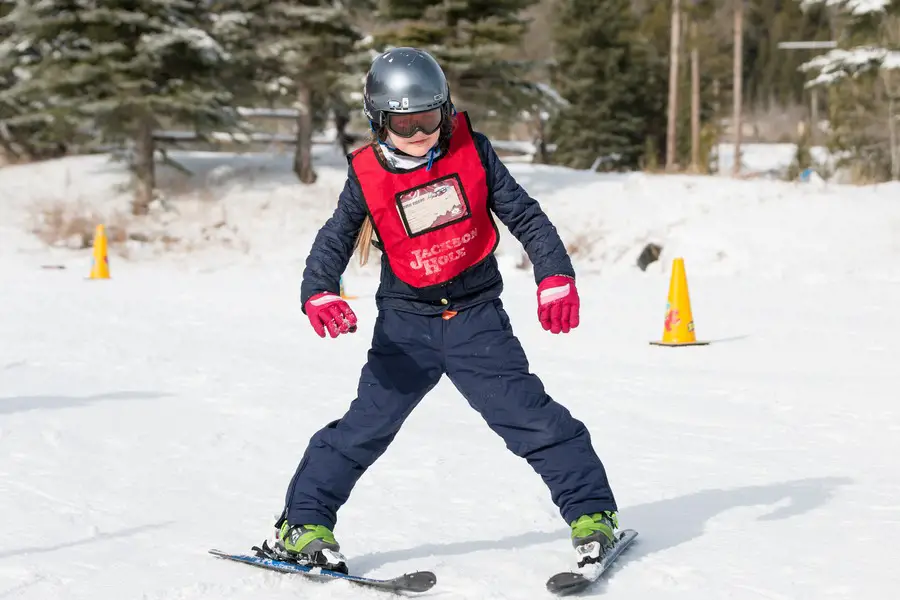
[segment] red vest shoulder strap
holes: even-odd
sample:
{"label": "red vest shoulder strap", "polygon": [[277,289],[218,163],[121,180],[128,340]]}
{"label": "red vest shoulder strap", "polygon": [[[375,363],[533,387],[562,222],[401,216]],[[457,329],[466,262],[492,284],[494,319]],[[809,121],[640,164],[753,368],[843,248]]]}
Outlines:
{"label": "red vest shoulder strap", "polygon": [[373,143],[368,143],[353,150],[347,154],[346,158],[349,164],[352,164],[354,159],[362,153],[368,149],[373,148]]}

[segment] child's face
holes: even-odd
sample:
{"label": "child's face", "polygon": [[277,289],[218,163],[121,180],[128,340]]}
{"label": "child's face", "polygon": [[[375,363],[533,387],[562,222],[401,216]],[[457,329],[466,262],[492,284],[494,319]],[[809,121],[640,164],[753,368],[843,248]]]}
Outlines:
{"label": "child's face", "polygon": [[437,143],[440,133],[439,129],[429,135],[419,131],[410,138],[405,138],[395,135],[388,128],[388,135],[390,143],[401,151],[413,156],[420,157],[425,156],[430,149]]}

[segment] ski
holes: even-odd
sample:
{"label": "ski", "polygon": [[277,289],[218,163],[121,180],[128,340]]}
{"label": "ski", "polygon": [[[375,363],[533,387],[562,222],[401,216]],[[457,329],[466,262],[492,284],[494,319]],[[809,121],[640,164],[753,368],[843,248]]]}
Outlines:
{"label": "ski", "polygon": [[370,588],[394,592],[424,592],[432,588],[436,582],[436,575],[429,571],[419,571],[388,579],[378,579],[343,573],[309,565],[303,565],[296,562],[280,560],[257,555],[241,554],[233,554],[210,548],[209,553],[220,558],[243,563],[265,569],[285,573],[298,574],[308,577],[321,580],[335,579],[348,581],[352,583]]}
{"label": "ski", "polygon": [[556,574],[549,578],[546,585],[548,590],[555,595],[566,595],[573,594],[583,591],[599,580],[602,575],[614,562],[625,549],[634,541],[638,534],[637,530],[627,529],[619,532],[618,538],[613,546],[599,563],[589,564],[582,568],[580,572],[565,571]]}

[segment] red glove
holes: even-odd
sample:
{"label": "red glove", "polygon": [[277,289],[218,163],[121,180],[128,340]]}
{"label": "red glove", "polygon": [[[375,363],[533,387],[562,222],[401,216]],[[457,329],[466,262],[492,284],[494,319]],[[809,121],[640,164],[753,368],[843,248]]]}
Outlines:
{"label": "red glove", "polygon": [[305,305],[306,313],[314,330],[320,337],[324,338],[326,327],[332,339],[343,333],[354,333],[357,329],[357,317],[347,303],[339,296],[330,292],[323,292],[310,297]]}
{"label": "red glove", "polygon": [[540,283],[537,290],[538,308],[538,317],[544,330],[548,330],[555,334],[562,332],[566,333],[578,326],[580,302],[574,279],[568,276],[555,275],[544,278]]}

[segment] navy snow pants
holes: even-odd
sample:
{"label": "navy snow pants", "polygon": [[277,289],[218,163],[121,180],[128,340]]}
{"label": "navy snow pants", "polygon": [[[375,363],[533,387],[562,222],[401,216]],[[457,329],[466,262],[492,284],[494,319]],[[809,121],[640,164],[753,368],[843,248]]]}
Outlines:
{"label": "navy snow pants", "polygon": [[587,428],[547,394],[540,379],[529,371],[528,361],[518,339],[514,336],[500,299],[463,309],[452,319],[381,309],[375,324],[372,345],[359,382],[358,395],[342,418],[330,423],[313,435],[288,488],[284,515],[291,525],[316,524],[334,528],[338,511],[363,473],[383,454],[412,410],[445,373],[465,398],[516,455],[525,459],[549,487],[552,499],[567,524],[584,514],[617,509],[604,467],[593,448]]}

